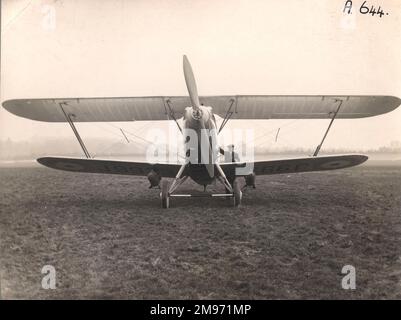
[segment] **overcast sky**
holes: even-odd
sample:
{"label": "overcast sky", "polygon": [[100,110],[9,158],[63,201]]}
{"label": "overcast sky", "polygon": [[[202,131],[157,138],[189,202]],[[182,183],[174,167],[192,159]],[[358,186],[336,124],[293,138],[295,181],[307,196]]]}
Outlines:
{"label": "overcast sky", "polygon": [[[399,1],[382,1],[383,10],[389,14],[382,17],[358,14],[362,1],[354,1],[353,15],[346,15],[342,12],[345,1],[328,0],[302,1],[225,1],[156,1],[152,0],[140,1],[124,0],[108,1],[48,1],[2,0],[1,99],[71,97],[171,95],[187,95],[182,69],[182,55],[187,54],[193,67],[201,95],[243,94],[390,95],[401,97],[401,10]],[[368,119],[336,121],[326,141],[325,147],[370,148],[387,145],[393,140],[401,140],[401,108],[388,114]],[[311,147],[318,143],[329,120],[287,121],[266,120],[254,122],[231,122],[231,127],[255,127],[257,137],[284,125],[279,143],[290,146]],[[19,140],[46,139],[50,137],[73,137],[68,124],[50,124],[18,118],[0,108],[0,138]],[[117,128],[84,124],[79,126],[84,137],[109,137],[111,129],[118,136]],[[146,136],[142,123],[128,123],[124,127]],[[272,143],[274,138],[272,134],[260,143]]]}

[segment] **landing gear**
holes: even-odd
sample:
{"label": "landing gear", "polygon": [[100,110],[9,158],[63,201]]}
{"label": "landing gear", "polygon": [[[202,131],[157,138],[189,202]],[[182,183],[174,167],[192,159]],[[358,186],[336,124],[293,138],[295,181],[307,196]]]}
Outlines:
{"label": "landing gear", "polygon": [[176,196],[172,194],[175,192],[174,191],[189,177],[184,175],[183,174],[187,165],[187,163],[186,163],[181,166],[181,167],[178,172],[170,187],[167,180],[162,180],[161,183],[161,194],[160,192],[161,204],[162,208],[169,208],[169,203],[170,197]]}
{"label": "landing gear", "polygon": [[233,203],[234,207],[238,207],[241,203],[242,197],[242,193],[240,183],[238,179],[235,179],[233,185]]}
{"label": "landing gear", "polygon": [[[226,192],[222,194],[216,193],[208,193],[204,192],[203,194],[176,194],[175,192],[178,187],[190,176],[185,171],[187,164],[183,164],[180,169],[176,176],[171,185],[169,185],[168,181],[162,179],[160,184],[161,190],[160,194],[161,206],[163,208],[169,208],[170,202],[170,198],[175,197],[225,197],[232,198],[233,203],[234,207],[238,207],[241,203],[242,198],[242,194],[241,187],[239,179],[235,179],[231,184],[225,175],[224,172],[218,164],[215,165],[219,172],[219,174],[216,178],[221,181],[225,188]],[[204,189],[206,189],[206,185],[204,185]]]}
{"label": "landing gear", "polygon": [[161,185],[161,194],[160,192],[161,204],[162,208],[169,208],[169,185],[167,180],[162,180]]}

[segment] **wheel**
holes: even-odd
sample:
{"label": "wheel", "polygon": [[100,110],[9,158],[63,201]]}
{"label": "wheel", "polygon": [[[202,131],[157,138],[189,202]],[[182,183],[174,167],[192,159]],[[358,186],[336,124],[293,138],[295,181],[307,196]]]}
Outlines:
{"label": "wheel", "polygon": [[169,184],[167,180],[162,180],[161,185],[161,194],[160,192],[161,204],[162,208],[169,208],[169,196],[168,192],[169,188]]}
{"label": "wheel", "polygon": [[238,207],[241,204],[242,194],[240,183],[238,179],[235,179],[233,185],[233,201],[234,207]]}

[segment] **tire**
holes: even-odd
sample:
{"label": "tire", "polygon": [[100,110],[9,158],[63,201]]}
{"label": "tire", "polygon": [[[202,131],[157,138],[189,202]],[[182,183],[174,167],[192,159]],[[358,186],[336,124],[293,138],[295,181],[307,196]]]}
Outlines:
{"label": "tire", "polygon": [[161,204],[162,208],[169,208],[169,197],[170,199],[168,192],[169,188],[169,184],[167,180],[162,180],[161,185],[161,194],[160,192]]}
{"label": "tire", "polygon": [[242,193],[240,183],[238,179],[235,179],[233,185],[233,201],[234,207],[238,207],[241,203],[242,197]]}

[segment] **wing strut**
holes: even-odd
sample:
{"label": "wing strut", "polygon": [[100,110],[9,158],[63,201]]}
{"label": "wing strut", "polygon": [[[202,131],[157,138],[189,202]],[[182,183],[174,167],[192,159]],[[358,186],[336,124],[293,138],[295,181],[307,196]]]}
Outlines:
{"label": "wing strut", "polygon": [[[167,115],[171,117],[175,122],[180,132],[182,133],[182,129],[177,120],[174,113],[173,109],[170,104],[171,103],[170,99],[166,99],[168,100],[165,100],[165,106],[166,104],[169,110],[169,113]],[[166,111],[167,113],[167,110]]]}
{"label": "wing strut", "polygon": [[318,154],[328,133],[334,121],[334,120],[338,113],[343,102],[343,100],[341,99],[335,99],[336,102],[339,102],[339,104],[336,110],[333,114],[332,118],[326,131],[323,137],[321,142],[317,147],[313,155],[313,157],[316,157]]}
{"label": "wing strut", "polygon": [[224,127],[231,117],[234,112],[232,111],[231,110],[235,101],[235,99],[231,99],[231,103],[222,122],[218,131],[218,133],[220,133]]}
{"label": "wing strut", "polygon": [[77,130],[71,118],[72,114],[67,114],[63,107],[63,103],[65,105],[69,105],[65,102],[60,102],[59,105],[67,121],[71,127],[82,149],[86,157],[86,158],[90,159],[91,157],[86,147]]}

